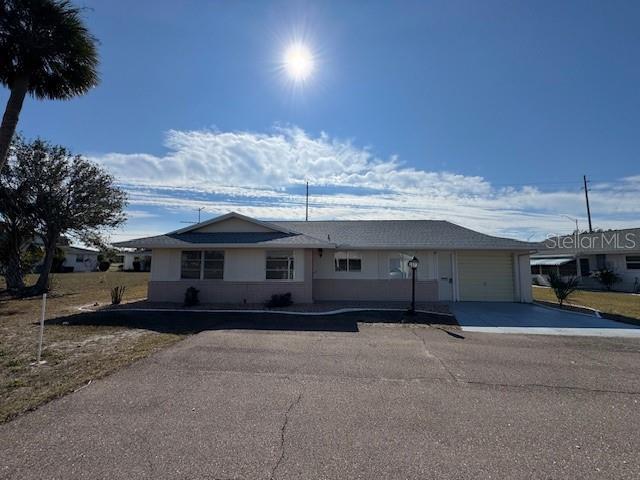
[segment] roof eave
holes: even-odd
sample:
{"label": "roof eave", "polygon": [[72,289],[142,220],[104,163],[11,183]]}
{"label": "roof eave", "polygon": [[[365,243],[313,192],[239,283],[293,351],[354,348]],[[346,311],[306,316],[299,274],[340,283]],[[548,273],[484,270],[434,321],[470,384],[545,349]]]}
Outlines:
{"label": "roof eave", "polygon": [[123,247],[134,248],[157,249],[200,249],[241,248],[245,249],[252,248],[279,248],[302,249],[331,249],[336,248],[335,245],[327,244],[313,244],[259,243],[187,243],[179,245],[153,244],[155,243],[143,244],[133,244],[125,242],[119,242],[119,246]]}
{"label": "roof eave", "polygon": [[336,249],[365,250],[397,250],[401,249],[418,250],[451,251],[470,250],[468,251],[481,250],[510,251],[524,251],[529,252],[538,251],[528,246],[496,246],[492,247],[484,246],[440,246],[413,244],[376,245],[370,245],[337,244]]}

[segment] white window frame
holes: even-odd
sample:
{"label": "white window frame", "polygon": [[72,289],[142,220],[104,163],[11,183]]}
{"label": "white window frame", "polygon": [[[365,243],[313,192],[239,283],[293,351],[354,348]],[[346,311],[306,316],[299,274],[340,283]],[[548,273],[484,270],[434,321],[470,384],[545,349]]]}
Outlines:
{"label": "white window frame", "polygon": [[[393,279],[406,279],[411,277],[407,263],[413,257],[409,255],[399,252],[388,255],[387,274],[388,278]],[[400,270],[403,276],[392,276],[391,265],[392,260],[399,260]]]}
{"label": "white window frame", "polygon": [[[337,273],[361,273],[363,269],[362,267],[363,263],[363,258],[359,251],[338,251],[334,253],[334,271]],[[351,260],[360,260],[360,269],[354,270],[351,269],[350,264]],[[338,268],[338,260],[346,260],[346,269],[344,270]]]}
{"label": "white window frame", "polygon": [[[295,252],[292,250],[267,250],[265,253],[265,280],[271,282],[288,282],[295,281],[296,277],[295,272],[295,267],[296,263],[295,258]],[[284,271],[282,270],[268,268],[269,259],[277,259],[281,261],[287,260],[287,278],[268,278],[268,271]]]}
{"label": "white window frame", "polygon": [[[217,281],[224,280],[225,250],[211,249],[213,250],[182,250],[180,253],[180,280],[200,280]],[[205,278],[204,275],[205,256],[205,252],[218,252],[222,253],[222,278]],[[199,274],[198,278],[189,278],[183,276],[183,257],[185,253],[199,253]]]}

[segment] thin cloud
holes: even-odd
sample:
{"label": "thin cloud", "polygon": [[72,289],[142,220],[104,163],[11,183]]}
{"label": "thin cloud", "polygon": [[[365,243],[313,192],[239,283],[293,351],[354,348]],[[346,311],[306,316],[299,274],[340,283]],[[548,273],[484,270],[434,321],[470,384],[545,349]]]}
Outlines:
{"label": "thin cloud", "polygon": [[[447,219],[482,231],[526,238],[551,232],[569,230],[568,220],[560,215],[567,214],[584,220],[584,194],[577,188],[570,190],[542,191],[534,185],[495,188],[485,178],[446,172],[432,172],[406,166],[397,156],[379,158],[368,148],[357,147],[350,141],[333,138],[325,133],[315,137],[296,127],[276,128],[272,133],[200,131],[168,131],[165,143],[168,152],[163,156],[140,153],[110,153],[93,157],[112,172],[129,193],[133,219],[142,218],[146,208],[158,208],[174,211],[205,207],[210,215],[232,210],[267,219],[303,218],[305,199],[301,188],[308,180],[312,186],[311,207],[312,219],[343,218],[368,219],[381,218],[430,218]],[[626,227],[639,213],[640,176],[633,176],[610,185],[592,184],[591,206],[600,227]]]}

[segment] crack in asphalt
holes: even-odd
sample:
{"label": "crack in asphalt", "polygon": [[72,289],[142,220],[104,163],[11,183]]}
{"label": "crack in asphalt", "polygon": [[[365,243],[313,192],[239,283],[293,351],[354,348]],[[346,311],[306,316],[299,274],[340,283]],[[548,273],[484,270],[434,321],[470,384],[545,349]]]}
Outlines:
{"label": "crack in asphalt", "polygon": [[293,409],[300,401],[303,395],[302,392],[298,394],[297,398],[292,401],[286,411],[284,415],[284,420],[281,428],[280,451],[280,455],[271,471],[269,478],[271,480],[275,478],[276,471],[277,471],[285,456],[285,440],[286,430],[289,420],[289,415]]}
{"label": "crack in asphalt", "polygon": [[478,381],[468,380],[462,380],[465,384],[495,387],[512,388],[542,388],[552,390],[568,390],[592,393],[610,393],[617,394],[640,395],[640,392],[636,391],[601,389],[597,389],[584,387],[543,384],[534,383],[524,384],[516,384],[498,383]]}
{"label": "crack in asphalt", "polygon": [[434,353],[428,350],[425,340],[421,337],[413,330],[410,332],[420,340],[427,355],[434,358],[439,362],[442,367],[455,382],[459,382],[459,380],[453,373],[440,357],[439,357]]}

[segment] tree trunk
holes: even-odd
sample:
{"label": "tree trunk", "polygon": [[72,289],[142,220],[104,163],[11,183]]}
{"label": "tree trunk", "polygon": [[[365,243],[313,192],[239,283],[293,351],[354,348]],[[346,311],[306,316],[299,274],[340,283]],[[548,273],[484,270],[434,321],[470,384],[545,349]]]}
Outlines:
{"label": "tree trunk", "polygon": [[25,288],[19,253],[18,256],[14,255],[10,255],[7,261],[5,275],[7,290],[12,294],[20,294]]}
{"label": "tree trunk", "polygon": [[5,110],[0,127],[0,171],[6,163],[11,142],[16,129],[25,96],[28,90],[29,79],[25,77],[16,79],[12,86],[11,91]]}
{"label": "tree trunk", "polygon": [[34,287],[34,294],[39,294],[47,292],[49,285],[49,277],[56,251],[56,246],[58,238],[57,234],[46,237],[45,254],[42,266],[42,270]]}

